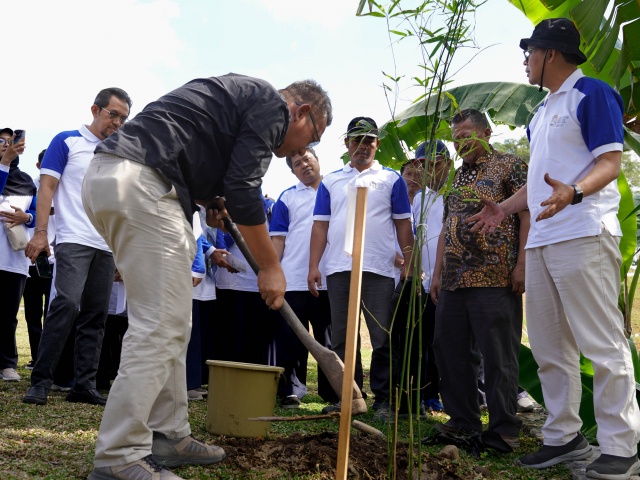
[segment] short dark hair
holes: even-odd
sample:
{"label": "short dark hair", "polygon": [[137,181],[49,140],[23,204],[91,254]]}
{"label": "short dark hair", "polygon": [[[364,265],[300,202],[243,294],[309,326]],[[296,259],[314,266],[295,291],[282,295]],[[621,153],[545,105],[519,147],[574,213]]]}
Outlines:
{"label": "short dark hair", "polygon": [[41,163],[45,154],[46,150],[47,149],[43,149],[38,155],[38,163]]}
{"label": "short dark hair", "polygon": [[485,114],[475,109],[466,109],[457,113],[452,119],[451,124],[454,125],[462,123],[468,119],[471,119],[471,123],[476,127],[483,129],[491,128]]}
{"label": "short dark hair", "polygon": [[332,110],[332,105],[327,92],[315,81],[310,79],[295,82],[279,92],[285,92],[292,97],[294,101],[302,103],[307,103],[311,105],[313,111],[317,118],[326,118],[326,122],[327,126],[331,125],[333,119]]}
{"label": "short dark hair", "polygon": [[[293,157],[288,156],[287,155],[285,159],[289,168],[293,171],[292,162]],[[312,147],[306,147],[305,150],[312,154],[315,159],[317,160],[317,155],[315,151]]]}
{"label": "short dark hair", "polygon": [[94,100],[94,104],[101,108],[105,108],[109,103],[112,96],[116,97],[120,100],[128,104],[130,109],[132,105],[132,102],[128,94],[123,90],[119,88],[115,87],[112,87],[101,90]]}

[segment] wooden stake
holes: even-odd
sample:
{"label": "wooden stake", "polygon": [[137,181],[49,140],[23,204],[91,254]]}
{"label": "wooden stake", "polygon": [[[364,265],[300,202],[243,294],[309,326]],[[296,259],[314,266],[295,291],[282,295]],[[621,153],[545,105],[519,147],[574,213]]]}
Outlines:
{"label": "wooden stake", "polygon": [[357,187],[353,244],[351,277],[345,351],[345,365],[343,377],[341,411],[336,470],[336,480],[347,480],[350,433],[352,407],[352,402],[346,400],[352,397],[352,384],[354,376],[357,341],[360,319],[361,284],[362,278],[362,261],[366,223],[367,187]]}

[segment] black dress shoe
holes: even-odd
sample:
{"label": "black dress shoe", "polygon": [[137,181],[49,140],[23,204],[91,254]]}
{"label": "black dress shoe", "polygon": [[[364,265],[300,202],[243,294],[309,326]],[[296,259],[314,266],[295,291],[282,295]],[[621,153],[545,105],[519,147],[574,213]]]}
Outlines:
{"label": "black dress shoe", "polygon": [[102,396],[98,390],[94,389],[79,391],[72,389],[66,397],[66,401],[76,403],[84,403],[96,405],[106,405],[107,399],[103,396]]}
{"label": "black dress shoe", "polygon": [[22,401],[29,404],[44,405],[47,403],[47,399],[48,389],[42,386],[31,386]]}

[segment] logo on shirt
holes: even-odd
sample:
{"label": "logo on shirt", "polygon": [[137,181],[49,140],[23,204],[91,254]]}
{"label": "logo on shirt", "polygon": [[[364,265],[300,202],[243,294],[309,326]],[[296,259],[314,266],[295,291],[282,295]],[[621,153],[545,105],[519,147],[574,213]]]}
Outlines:
{"label": "logo on shirt", "polygon": [[550,127],[555,128],[561,128],[565,126],[566,124],[568,119],[568,115],[563,116],[555,115],[551,118]]}
{"label": "logo on shirt", "polygon": [[378,183],[374,181],[374,182],[369,183],[368,186],[369,189],[375,191],[383,191],[385,187],[384,183]]}

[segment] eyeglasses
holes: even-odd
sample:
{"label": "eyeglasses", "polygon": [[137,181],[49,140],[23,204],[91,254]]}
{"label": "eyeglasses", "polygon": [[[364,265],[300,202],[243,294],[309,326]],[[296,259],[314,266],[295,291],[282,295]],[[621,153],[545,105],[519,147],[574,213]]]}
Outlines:
{"label": "eyeglasses", "polygon": [[0,145],[4,145],[7,144],[8,146],[10,139],[7,139],[0,137]]}
{"label": "eyeglasses", "polygon": [[[316,136],[318,140],[317,141],[313,141],[307,145],[307,148],[312,148],[316,146],[320,143],[321,138],[319,133],[312,113],[311,110],[308,113],[312,123]],[[302,104],[298,102],[296,102],[297,107],[302,105]]]}
{"label": "eyeglasses", "polygon": [[528,63],[530,55],[536,50],[538,49],[536,48],[532,48],[524,51],[523,52],[525,63]]}
{"label": "eyeglasses", "polygon": [[117,118],[120,120],[121,124],[123,124],[127,121],[128,117],[129,116],[121,116],[116,112],[114,112],[110,111],[103,107],[101,107],[101,109],[107,112],[109,116],[110,119],[113,120]]}

